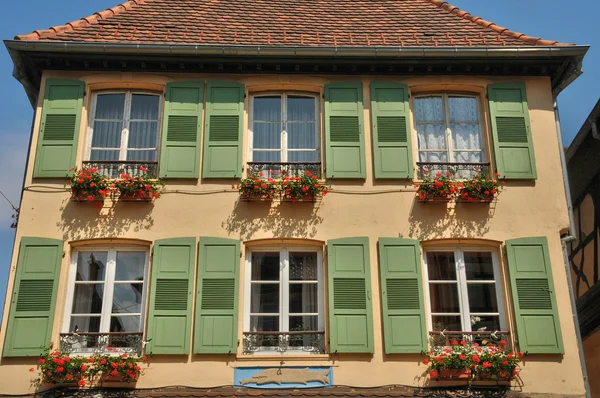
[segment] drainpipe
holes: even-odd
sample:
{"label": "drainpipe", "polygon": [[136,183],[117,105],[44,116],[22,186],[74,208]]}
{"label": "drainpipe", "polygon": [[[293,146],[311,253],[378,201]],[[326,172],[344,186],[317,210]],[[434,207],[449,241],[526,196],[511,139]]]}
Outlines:
{"label": "drainpipe", "polygon": [[[558,105],[555,99],[554,104],[554,109],[557,133],[560,149],[560,157],[563,175],[563,179],[568,208],[569,220],[569,233],[561,238],[561,242],[569,288],[569,292],[573,316],[573,321],[575,328],[578,347],[578,351],[583,379],[586,392],[586,398],[591,398],[591,394],[590,389],[586,364],[583,349],[583,344],[580,330],[575,297],[567,247],[567,243],[576,240],[575,231],[572,200],[569,181],[566,164],[565,152],[562,148],[562,135]],[[595,126],[594,122],[591,126]]]}

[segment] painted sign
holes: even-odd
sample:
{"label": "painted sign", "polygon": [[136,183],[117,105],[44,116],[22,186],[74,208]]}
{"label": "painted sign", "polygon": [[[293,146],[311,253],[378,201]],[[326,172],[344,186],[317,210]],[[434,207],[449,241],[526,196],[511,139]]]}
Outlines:
{"label": "painted sign", "polygon": [[260,388],[310,388],[330,386],[333,385],[332,367],[248,367],[246,368],[235,368],[234,373],[234,385],[238,386]]}

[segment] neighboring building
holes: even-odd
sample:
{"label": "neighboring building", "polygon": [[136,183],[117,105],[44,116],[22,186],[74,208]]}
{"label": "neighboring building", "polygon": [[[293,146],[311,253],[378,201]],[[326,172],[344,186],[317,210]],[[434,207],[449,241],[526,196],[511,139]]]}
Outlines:
{"label": "neighboring building", "polygon": [[[566,155],[571,195],[573,202],[575,240],[569,243],[569,255],[574,293],[577,301],[577,308],[580,329],[588,374],[593,375],[600,375],[600,313],[599,252],[600,244],[598,235],[600,226],[600,135],[599,131],[600,115],[600,100],[594,108],[567,150]],[[590,382],[591,391],[593,396],[600,396],[600,380],[591,377]]]}
{"label": "neighboring building", "polygon": [[[448,385],[429,377],[421,361],[433,332],[446,331],[481,334],[499,331],[511,346],[526,353],[519,377],[511,383],[517,392],[579,397],[586,394],[561,241],[570,221],[553,103],[557,95],[579,75],[587,48],[523,35],[478,18],[438,0],[272,1],[134,0],[74,22],[5,41],[15,65],[14,76],[22,83],[36,111],[0,339],[0,394],[27,394],[41,345],[53,343],[74,356],[113,346],[153,354],[151,365],[135,386],[146,389],[177,385],[199,388],[248,384],[251,380],[276,380],[281,372],[341,394],[344,387]],[[112,177],[142,167],[166,180],[166,194],[152,202],[108,200],[101,207],[72,200],[65,179],[71,168],[95,167]],[[244,202],[233,187],[255,170],[305,170],[331,183],[331,193],[315,203]],[[466,178],[477,172],[506,178],[506,187],[493,203],[419,203],[413,185],[438,170]],[[363,390],[363,394],[409,394],[401,387]],[[305,368],[319,376],[290,371],[289,366]]]}

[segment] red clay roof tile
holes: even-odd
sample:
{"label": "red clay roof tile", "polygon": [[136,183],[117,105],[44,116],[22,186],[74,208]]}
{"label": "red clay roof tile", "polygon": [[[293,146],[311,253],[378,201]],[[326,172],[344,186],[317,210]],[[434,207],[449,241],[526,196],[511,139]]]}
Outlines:
{"label": "red clay roof tile", "polygon": [[318,46],[393,46],[404,47],[427,46],[553,46],[566,44],[529,36],[513,31],[472,15],[442,0],[297,0],[293,2],[281,0],[247,0],[243,2],[236,0],[132,0],[73,22],[24,35],[16,36],[16,40],[41,41],[146,43],[230,45]]}

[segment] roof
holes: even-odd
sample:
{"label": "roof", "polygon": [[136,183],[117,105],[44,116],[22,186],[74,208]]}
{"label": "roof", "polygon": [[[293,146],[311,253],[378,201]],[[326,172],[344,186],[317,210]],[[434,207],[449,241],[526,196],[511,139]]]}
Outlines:
{"label": "roof", "polygon": [[316,0],[131,0],[111,8],[72,22],[27,34],[16,36],[15,40],[30,41],[119,43],[151,43],[221,45],[340,47],[396,46],[401,47],[506,47],[561,46],[568,45],[515,32],[470,14],[442,0]]}

